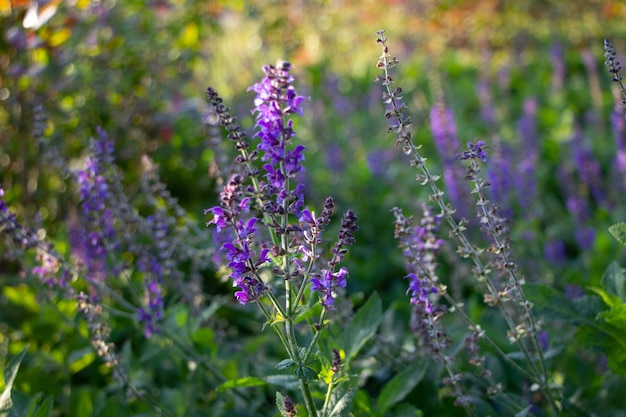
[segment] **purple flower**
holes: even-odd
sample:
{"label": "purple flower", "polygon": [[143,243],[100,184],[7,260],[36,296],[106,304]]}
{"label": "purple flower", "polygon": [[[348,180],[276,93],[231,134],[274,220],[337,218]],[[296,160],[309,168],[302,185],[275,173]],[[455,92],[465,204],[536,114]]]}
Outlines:
{"label": "purple flower", "polygon": [[77,225],[74,231],[72,244],[74,253],[79,256],[87,268],[87,273],[91,279],[105,279],[107,260],[111,252],[119,248],[120,243],[115,230],[115,216],[110,204],[113,199],[110,182],[110,177],[113,173],[112,164],[114,160],[113,151],[113,141],[109,139],[105,132],[98,128],[98,138],[93,138],[90,147],[90,155],[85,162],[85,168],[76,172],[76,179],[79,186],[83,211],[89,224],[84,232],[84,225]]}
{"label": "purple flower", "polygon": [[626,191],[626,116],[623,109],[613,111],[610,118],[614,137],[616,151],[615,155],[615,159],[613,167],[613,174],[616,180],[614,183],[622,192]]}
{"label": "purple flower", "polygon": [[546,242],[544,246],[544,254],[547,261],[556,266],[563,266],[566,261],[566,252],[565,245],[562,240],[551,240]]}
{"label": "purple flower", "polygon": [[205,214],[211,212],[214,216],[212,220],[206,223],[207,227],[210,224],[216,224],[218,233],[220,232],[228,227],[228,222],[229,218],[223,208],[218,206],[205,210]]}
{"label": "purple flower", "polygon": [[463,217],[466,213],[463,212],[465,205],[462,200],[459,184],[462,179],[462,172],[455,169],[454,158],[460,147],[457,133],[452,111],[438,104],[431,109],[430,114],[431,128],[435,144],[439,153],[443,160],[443,175],[449,196],[454,207],[456,207],[459,215]]}
{"label": "purple flower", "polygon": [[324,296],[321,302],[322,305],[327,308],[331,308],[334,304],[334,299],[333,290],[339,287],[344,288],[346,287],[346,277],[348,273],[347,269],[342,267],[339,271],[334,273],[329,270],[322,270],[320,275],[311,279],[312,286],[311,287],[311,291],[317,291]]}
{"label": "purple flower", "polygon": [[571,300],[576,300],[574,299],[580,298],[584,296],[584,291],[582,287],[576,284],[567,284],[564,289],[565,295],[565,296]]}
{"label": "purple flower", "polygon": [[584,135],[577,129],[572,140],[572,151],[575,164],[581,180],[587,187],[591,195],[600,203],[606,203],[606,194],[604,190],[604,182],[602,178],[600,165],[593,154]]}
{"label": "purple flower", "polygon": [[150,338],[154,334],[159,332],[158,324],[163,318],[163,313],[164,305],[161,285],[156,281],[152,281],[147,283],[145,295],[146,299],[145,306],[138,309],[137,315],[139,323],[144,329],[144,334],[146,338]]}
{"label": "purple flower", "polygon": [[236,278],[233,283],[233,286],[239,286],[241,290],[236,292],[235,293],[235,298],[240,302],[238,303],[244,304],[255,301],[258,297],[266,288],[264,284],[255,278],[247,276],[239,278]]}
{"label": "purple flower", "polygon": [[[261,140],[257,147],[261,155],[261,159],[267,162],[263,167],[266,172],[270,195],[274,195],[278,205],[292,196],[299,197],[288,189],[288,180],[304,170],[303,166],[305,146],[299,145],[291,149],[291,138],[296,134],[293,130],[293,121],[285,117],[294,114],[302,115],[301,105],[306,97],[298,96],[292,84],[294,78],[290,75],[291,65],[287,62],[280,62],[275,66],[270,65],[262,67],[266,77],[259,83],[253,85],[248,90],[256,93],[254,114],[256,112],[256,126],[258,130],[256,136]],[[289,212],[297,213],[299,209],[299,204],[290,208]],[[301,192],[301,187],[295,188]]]}
{"label": "purple flower", "polygon": [[548,331],[544,330],[542,330],[537,334],[539,344],[542,351],[545,352],[548,350],[549,346],[549,335]]}
{"label": "purple flower", "polygon": [[524,113],[518,123],[518,129],[521,140],[521,148],[518,153],[520,157],[517,164],[517,175],[515,175],[517,195],[519,203],[526,212],[530,214],[529,208],[533,202],[536,192],[536,181],[535,174],[538,158],[536,121],[537,105],[535,100],[530,99],[525,101],[524,106]]}
{"label": "purple flower", "polygon": [[415,273],[411,273],[404,277],[409,279],[409,284],[407,294],[411,293],[411,298],[410,300],[411,304],[421,305],[426,313],[431,314],[433,313],[433,307],[429,298],[430,294],[437,294],[437,290],[428,279],[419,279]]}
{"label": "purple flower", "polygon": [[422,314],[433,314],[433,308],[428,295],[438,293],[435,284],[438,279],[436,272],[436,257],[439,249],[444,242],[437,237],[439,219],[432,214],[428,206],[422,205],[423,215],[419,226],[412,226],[412,219],[404,216],[399,208],[394,210],[396,229],[395,236],[399,241],[399,245],[403,250],[409,272],[405,279],[409,279],[407,294],[411,294],[411,303],[419,307]]}
{"label": "purple flower", "polygon": [[487,154],[486,150],[487,148],[484,141],[478,141],[475,145],[472,141],[467,143],[468,150],[464,152],[459,156],[461,160],[475,159],[479,159],[483,161],[483,162],[487,162]]}
{"label": "purple flower", "polygon": [[481,119],[491,128],[496,126],[497,120],[496,112],[491,95],[490,89],[491,81],[484,76],[481,76],[478,82],[477,87],[477,93],[480,104],[480,111]]}

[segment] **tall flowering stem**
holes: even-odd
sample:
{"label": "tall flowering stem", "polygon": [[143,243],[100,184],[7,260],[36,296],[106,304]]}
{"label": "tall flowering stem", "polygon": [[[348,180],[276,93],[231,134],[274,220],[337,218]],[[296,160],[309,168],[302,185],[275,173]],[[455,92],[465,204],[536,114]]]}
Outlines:
{"label": "tall flowering stem", "polygon": [[[508,311],[509,307],[513,311],[510,316],[505,314],[507,321],[511,318],[515,320],[514,314],[521,309],[521,317],[509,324],[508,338],[511,343],[517,343],[525,357],[534,374],[540,376],[543,381],[548,381],[548,373],[539,340],[541,329],[540,323],[536,320],[532,311],[532,304],[526,297],[522,288],[526,280],[521,276],[517,263],[513,260],[510,248],[510,241],[504,219],[498,215],[499,208],[491,204],[486,197],[485,190],[489,185],[489,181],[484,179],[480,176],[481,164],[487,161],[487,155],[486,146],[482,140],[475,143],[469,142],[468,150],[459,155],[460,159],[471,161],[466,171],[466,179],[472,182],[474,187],[472,191],[476,197],[481,230],[491,238],[492,243],[487,251],[496,257],[495,266],[505,282],[504,287],[498,290],[496,300],[487,295],[485,301],[488,305],[501,304],[501,310]],[[547,397],[553,401],[552,396]]]}
{"label": "tall flowering stem", "polygon": [[462,376],[453,371],[454,357],[450,356],[447,352],[451,342],[447,335],[444,327],[440,322],[446,311],[445,307],[437,304],[435,297],[446,294],[446,286],[440,282],[436,272],[436,256],[442,241],[436,236],[437,230],[436,220],[430,213],[429,209],[424,205],[424,216],[419,227],[412,226],[412,217],[405,217],[397,206],[393,211],[395,218],[395,237],[398,241],[398,245],[403,251],[410,273],[406,277],[409,281],[409,287],[406,293],[411,295],[410,301],[413,306],[411,329],[424,341],[429,352],[435,360],[443,366],[447,374],[444,382],[452,387],[456,400],[456,404],[463,407],[468,415],[474,416],[475,414],[470,406],[470,399],[464,393],[460,384]]}
{"label": "tall flowering stem", "polygon": [[[386,37],[383,31],[378,31],[377,36],[377,42],[382,46],[382,53],[376,66],[383,71],[383,75],[378,75],[375,80],[383,86],[383,101],[388,107],[384,116],[391,121],[388,131],[396,136],[396,146],[400,147],[405,154],[412,157],[410,164],[419,170],[416,179],[421,185],[430,187],[431,193],[429,200],[438,206],[440,212],[438,216],[444,218],[450,228],[451,234],[460,242],[457,252],[461,257],[470,259],[474,265],[473,270],[476,280],[487,288],[484,301],[490,306],[498,306],[507,324],[511,338],[515,341],[527,360],[530,370],[522,372],[531,379],[548,399],[554,411],[558,413],[558,408],[549,389],[547,374],[543,365],[538,366],[533,358],[542,354],[540,350],[533,353],[523,339],[529,337],[535,340],[531,345],[536,345],[537,325],[533,322],[529,325],[523,324],[521,329],[517,324],[514,315],[509,309],[502,306],[509,295],[500,293],[497,285],[491,277],[493,271],[490,264],[483,262],[482,257],[484,250],[476,247],[470,242],[465,232],[467,223],[465,219],[458,221],[454,218],[455,209],[445,201],[444,192],[437,183],[440,176],[432,174],[426,164],[426,158],[420,154],[420,146],[416,146],[413,141],[411,132],[412,124],[410,117],[405,114],[406,106],[402,99],[402,89],[398,87],[393,88],[394,82],[390,72],[399,62],[397,58],[390,55]],[[486,153],[484,147],[470,148],[478,159],[486,160]],[[509,363],[513,362],[506,355],[502,358]],[[525,310],[530,308],[529,304],[521,307]],[[454,303],[452,307],[460,307]]]}
{"label": "tall flowering stem", "polygon": [[608,39],[604,39],[605,60],[605,64],[610,72],[613,76],[612,81],[618,84],[619,90],[622,97],[622,105],[626,105],[626,87],[623,83],[623,76],[620,74],[621,68],[620,62],[615,59],[617,54],[614,47],[613,43]]}
{"label": "tall flowering stem", "polygon": [[[226,256],[234,286],[240,287],[234,296],[241,304],[256,303],[290,355],[286,366],[294,366],[309,415],[316,415],[316,409],[308,383],[317,374],[307,365],[318,342],[328,312],[334,308],[337,291],[346,286],[347,269],[340,267],[348,247],[353,243],[357,218],[351,210],[346,213],[334,247],[331,251],[325,268],[318,268],[323,232],[335,210],[333,198],[327,198],[320,216],[304,207],[304,184],[297,181],[298,175],[304,171],[303,165],[305,146],[293,144],[294,133],[292,115],[302,115],[301,105],[305,98],[298,95],[292,85],[291,64],[283,61],[263,67],[265,78],[248,89],[256,93],[254,110],[257,145],[255,149],[216,91],[209,87],[207,95],[220,124],[225,127],[239,154],[235,160],[239,168],[229,179],[220,195],[220,205],[205,210],[214,216],[206,225],[214,224],[223,243],[222,251]],[[313,335],[307,347],[299,346],[295,330],[295,320],[305,307],[306,289],[317,293],[322,307],[318,323],[312,327]],[[284,289],[282,296],[275,290]]]}

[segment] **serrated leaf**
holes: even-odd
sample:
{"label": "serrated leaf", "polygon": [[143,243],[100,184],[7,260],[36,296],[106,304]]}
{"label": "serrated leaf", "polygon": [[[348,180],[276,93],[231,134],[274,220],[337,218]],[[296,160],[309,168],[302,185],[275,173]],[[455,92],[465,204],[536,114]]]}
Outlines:
{"label": "serrated leaf", "polygon": [[598,315],[598,318],[604,319],[606,323],[610,324],[621,330],[626,330],[626,304],[621,304],[615,306],[609,310],[605,311]]}
{"label": "serrated leaf", "polygon": [[343,343],[345,354],[345,359],[347,365],[351,360],[360,350],[363,346],[375,333],[382,319],[382,303],[378,293],[374,292],[367,301],[357,312],[352,322],[344,334]]}
{"label": "serrated leaf", "polygon": [[626,303],[625,278],[624,269],[617,262],[612,262],[604,273],[601,282],[601,286],[607,293],[618,297],[622,303]]}
{"label": "serrated leaf", "polygon": [[295,362],[291,359],[287,359],[283,360],[276,365],[276,369],[279,370],[284,370],[289,368],[295,365]]}
{"label": "serrated leaf", "polygon": [[609,227],[609,231],[617,241],[626,246],[626,223],[622,222],[620,222]]}
{"label": "serrated leaf", "polygon": [[311,367],[305,366],[298,366],[295,371],[295,374],[297,378],[305,382],[311,381],[317,379],[317,372],[313,369]]}
{"label": "serrated leaf", "polygon": [[524,287],[524,291],[528,299],[534,303],[536,309],[545,315],[549,315],[551,319],[561,319],[576,323],[580,320],[586,319],[577,310],[573,302],[554,288],[543,285],[538,285],[528,284]]}
{"label": "serrated leaf", "polygon": [[350,409],[356,390],[351,388],[347,382],[338,384],[332,391],[331,395],[325,415],[332,417],[346,417],[349,415]]}
{"label": "serrated leaf", "polygon": [[406,369],[395,376],[386,384],[382,390],[378,400],[378,410],[380,415],[386,415],[387,411],[396,404],[404,399],[406,395],[412,391],[417,384],[421,381],[424,376],[428,366],[428,362],[423,361],[413,363]]}
{"label": "serrated leaf", "polygon": [[285,407],[285,398],[278,390],[276,393],[276,405],[282,417],[290,417]]}
{"label": "serrated leaf", "polygon": [[11,397],[11,393],[14,381],[16,377],[20,364],[28,349],[28,345],[18,354],[10,360],[4,372],[5,389],[0,395],[0,417],[6,417],[11,409],[13,405]]}

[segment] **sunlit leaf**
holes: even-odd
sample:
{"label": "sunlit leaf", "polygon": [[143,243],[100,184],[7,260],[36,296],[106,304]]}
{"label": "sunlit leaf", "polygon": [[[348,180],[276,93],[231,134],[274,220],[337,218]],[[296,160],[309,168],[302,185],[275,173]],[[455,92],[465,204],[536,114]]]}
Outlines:
{"label": "sunlit leaf", "polygon": [[416,361],[408,366],[406,369],[399,373],[386,384],[382,390],[378,400],[378,410],[381,415],[386,415],[387,411],[394,405],[403,400],[407,394],[411,392],[416,385],[421,381],[425,374],[428,367],[428,361]]}
{"label": "sunlit leaf", "polygon": [[617,241],[621,243],[621,244],[626,246],[626,223],[622,222],[613,225],[609,227],[609,231]]}
{"label": "sunlit leaf", "polygon": [[11,397],[11,393],[16,376],[21,362],[29,348],[27,347],[9,361],[4,372],[4,376],[5,386],[4,390],[0,395],[0,417],[6,417],[12,407],[13,403]]}

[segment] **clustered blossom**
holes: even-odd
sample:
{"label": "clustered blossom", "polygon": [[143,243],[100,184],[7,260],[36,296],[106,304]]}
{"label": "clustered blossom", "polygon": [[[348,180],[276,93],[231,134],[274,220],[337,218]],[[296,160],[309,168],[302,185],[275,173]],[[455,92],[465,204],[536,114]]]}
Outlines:
{"label": "clustered blossom", "polygon": [[482,139],[475,144],[472,142],[468,142],[467,146],[468,150],[463,152],[459,157],[461,160],[478,159],[482,160],[483,162],[487,162],[487,153],[486,151],[487,147]]}
{"label": "clustered blossom", "polygon": [[423,216],[418,227],[412,226],[412,218],[405,218],[397,207],[393,210],[396,217],[395,230],[395,236],[403,250],[410,273],[405,278],[410,279],[407,294],[411,293],[411,303],[417,306],[427,314],[433,314],[435,309],[430,300],[431,294],[437,294],[436,281],[438,280],[436,270],[437,265],[436,258],[439,249],[443,241],[437,237],[438,227],[438,221],[427,206],[423,204]]}
{"label": "clustered blossom", "polygon": [[107,180],[107,168],[113,160],[113,143],[104,131],[99,128],[98,138],[91,141],[91,154],[86,160],[84,169],[77,172],[76,177],[79,187],[83,212],[87,219],[91,224],[90,230],[84,235],[74,236],[78,239],[74,241],[76,251],[84,256],[83,261],[87,269],[87,273],[91,279],[103,280],[105,276],[105,266],[108,254],[117,247],[117,239],[114,227],[114,215],[109,203],[111,197],[109,184]]}
{"label": "clustered blossom", "polygon": [[256,223],[259,219],[254,217],[244,220],[243,214],[248,212],[251,202],[250,197],[245,197],[242,182],[242,176],[234,174],[224,188],[220,195],[222,205],[205,210],[205,214],[211,212],[214,218],[206,224],[215,224],[219,233],[231,228],[235,238],[225,242],[222,247],[222,251],[229,261],[228,266],[231,270],[230,276],[233,280],[233,286],[237,286],[241,289],[234,294],[241,305],[256,300],[265,287],[259,278],[254,275],[256,268],[269,260],[268,255],[270,249],[264,249],[256,260],[252,260],[256,254],[251,248],[257,232]]}
{"label": "clustered blossom", "polygon": [[298,214],[304,205],[303,196],[304,188],[303,184],[296,185],[292,191],[288,185],[288,180],[304,170],[303,166],[305,146],[298,145],[294,148],[290,149],[291,139],[295,134],[292,119],[285,120],[286,116],[293,114],[302,115],[301,104],[306,98],[297,94],[292,84],[293,78],[290,74],[291,64],[283,61],[274,66],[270,65],[262,67],[266,77],[259,83],[253,85],[247,90],[256,92],[254,113],[256,113],[256,126],[258,130],[255,136],[261,140],[256,149],[261,153],[261,160],[267,162],[263,167],[266,172],[265,193],[272,198],[275,205],[271,204],[264,208],[271,213],[279,213],[284,212]]}
{"label": "clustered blossom", "polygon": [[348,275],[348,270],[343,267],[335,272],[336,267],[342,262],[347,251],[347,247],[352,245],[355,241],[354,234],[358,228],[357,222],[358,218],[352,210],[348,210],[345,214],[338,235],[337,242],[331,250],[332,257],[327,264],[329,269],[323,269],[320,273],[315,275],[311,280],[311,291],[317,291],[322,297],[321,304],[328,309],[332,309],[335,302],[334,291],[338,288],[346,288],[346,278]]}
{"label": "clustered blossom", "polygon": [[[106,279],[110,276],[116,276],[129,267],[118,255],[120,251],[128,251],[134,255],[136,270],[141,274],[143,294],[140,307],[136,310],[137,321],[142,327],[147,338],[158,332],[158,323],[163,320],[164,302],[163,277],[171,275],[174,261],[171,256],[177,245],[167,238],[175,220],[169,217],[165,209],[157,206],[154,214],[145,218],[137,214],[123,190],[115,162],[113,142],[103,130],[99,128],[97,137],[90,143],[90,154],[86,161],[85,168],[76,172],[84,218],[73,222],[70,226],[70,239],[72,243],[74,255],[85,268],[85,275],[88,281],[97,287],[101,284],[107,285]],[[140,243],[136,237],[138,232],[150,238],[147,243]],[[148,205],[155,206],[154,196],[148,193]],[[95,291],[92,296],[97,297],[99,293]]]}
{"label": "clustered blossom", "polygon": [[433,350],[437,358],[442,359],[442,346],[446,344],[445,339],[438,336],[443,336],[443,331],[437,323],[435,317],[443,311],[441,307],[435,304],[432,297],[439,293],[437,286],[439,285],[436,270],[437,265],[436,260],[437,253],[443,241],[437,237],[438,228],[437,219],[432,214],[427,206],[423,204],[423,216],[418,227],[412,225],[413,218],[404,216],[399,208],[394,208],[395,224],[395,236],[406,260],[409,273],[405,278],[409,280],[407,294],[411,295],[410,303],[414,305],[413,318],[412,322],[414,331],[421,335]]}
{"label": "clustered blossom", "polygon": [[[245,164],[245,173],[232,175],[220,195],[221,204],[204,211],[213,214],[213,219],[206,224],[215,224],[219,234],[233,233],[223,244],[221,248],[227,259],[234,285],[240,288],[234,296],[243,304],[256,300],[266,288],[257,273],[258,267],[270,261],[270,256],[281,256],[292,250],[301,255],[290,259],[291,267],[274,266],[273,273],[286,279],[303,276],[303,261],[319,256],[311,249],[321,243],[321,233],[334,211],[334,203],[331,197],[327,199],[321,216],[317,217],[314,212],[304,209],[304,185],[299,183],[294,186],[290,185],[290,180],[304,170],[303,165],[305,146],[290,146],[294,136],[293,121],[286,116],[302,113],[301,105],[305,98],[298,95],[292,85],[293,78],[290,74],[291,64],[280,61],[276,66],[270,65],[262,67],[266,78],[248,89],[256,93],[254,113],[256,113],[256,135],[260,140],[255,151],[247,151],[250,145],[216,92],[209,88],[208,96],[222,124],[229,132],[229,138],[235,142],[240,154],[237,162]],[[355,215],[350,210],[344,219],[337,243],[331,252],[333,256],[327,269],[323,270],[311,279],[312,289],[324,295],[323,304],[329,307],[334,303],[333,289],[346,286],[347,269],[342,268],[337,271],[336,266],[342,261],[347,247],[354,242],[353,232],[357,229]],[[257,224],[263,221],[275,236],[293,235],[287,247],[279,247],[274,243],[264,242],[257,231]],[[249,215],[253,202],[258,202],[264,215],[263,220]],[[258,155],[263,163],[263,180],[259,179],[260,174],[251,163]],[[285,220],[288,215],[295,215],[301,225],[288,225]],[[243,185],[250,176],[254,180],[251,186]],[[253,247],[261,248],[258,256]]]}

